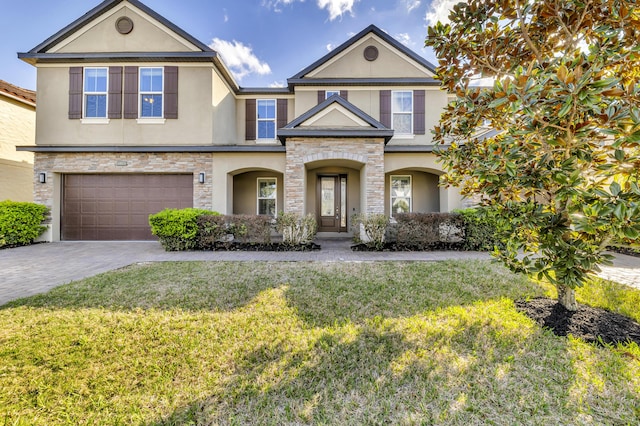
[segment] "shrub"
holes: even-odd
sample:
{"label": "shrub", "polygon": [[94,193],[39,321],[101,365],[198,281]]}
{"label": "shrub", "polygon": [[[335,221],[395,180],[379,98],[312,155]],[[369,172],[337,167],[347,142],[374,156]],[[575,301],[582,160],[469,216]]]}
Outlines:
{"label": "shrub", "polygon": [[395,239],[396,245],[400,248],[415,250],[429,250],[439,248],[460,248],[465,236],[464,224],[461,216],[454,213],[402,213],[395,216],[396,222],[395,227]]}
{"label": "shrub", "polygon": [[389,217],[383,214],[360,214],[354,216],[352,219],[354,242],[359,243],[363,243],[368,247],[378,250],[384,249],[385,237],[389,223]]}
{"label": "shrub", "polygon": [[273,218],[274,217],[262,215],[235,215],[231,216],[226,216],[230,232],[234,237],[234,239],[243,243],[248,243],[269,244],[271,240],[271,229]]}
{"label": "shrub", "polygon": [[485,207],[478,207],[455,211],[461,215],[464,223],[465,231],[465,239],[463,247],[466,250],[493,251],[496,247],[500,248],[505,246],[500,236],[500,231],[498,228],[496,220],[496,212],[492,209]]}
{"label": "shrub", "polygon": [[201,249],[210,250],[225,244],[230,247],[233,242],[237,242],[255,244],[269,244],[271,240],[271,227],[273,218],[269,216],[259,215],[202,215],[197,220],[198,227],[197,242],[197,247]]}
{"label": "shrub", "polygon": [[151,226],[152,234],[158,236],[159,240],[166,251],[190,250],[196,248],[197,244],[198,226],[197,220],[199,216],[206,215],[217,215],[218,213],[202,209],[192,208],[187,208],[183,209],[166,209],[149,217],[149,222]]}
{"label": "shrub", "polygon": [[197,217],[197,247],[200,249],[210,250],[215,248],[216,243],[223,241],[229,233],[227,227],[226,216],[220,215],[205,214]]}
{"label": "shrub", "polygon": [[280,212],[276,220],[276,228],[278,232],[282,234],[283,244],[293,246],[309,244],[314,238],[317,232],[317,223],[315,217],[309,213],[306,217],[301,217],[293,213],[288,213]]}
{"label": "shrub", "polygon": [[48,217],[49,210],[46,206],[38,204],[26,202],[15,202],[7,200],[0,202],[0,246],[26,245],[30,244],[44,232],[48,228],[41,223]]}

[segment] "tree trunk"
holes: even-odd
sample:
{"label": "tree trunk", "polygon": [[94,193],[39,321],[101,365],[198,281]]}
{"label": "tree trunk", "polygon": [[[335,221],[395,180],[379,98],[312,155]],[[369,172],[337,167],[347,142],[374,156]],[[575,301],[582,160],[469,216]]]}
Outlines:
{"label": "tree trunk", "polygon": [[571,311],[578,311],[578,306],[575,295],[575,290],[569,287],[559,284],[557,285],[558,297],[558,302],[568,310]]}

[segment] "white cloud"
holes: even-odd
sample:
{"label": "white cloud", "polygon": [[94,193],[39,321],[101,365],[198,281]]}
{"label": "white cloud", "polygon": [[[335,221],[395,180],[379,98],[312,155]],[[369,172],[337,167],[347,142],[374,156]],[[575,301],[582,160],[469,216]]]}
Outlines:
{"label": "white cloud", "polygon": [[254,54],[251,47],[247,46],[242,43],[235,40],[231,42],[215,38],[209,46],[220,54],[224,62],[229,68],[236,79],[241,80],[246,76],[250,74],[254,74],[264,75],[271,74],[270,66],[266,63],[259,60]]}
{"label": "white cloud", "polygon": [[357,0],[317,0],[318,7],[321,9],[327,9],[331,21],[341,16],[348,11],[353,16],[353,6]]}
{"label": "white cloud", "polygon": [[336,47],[332,44],[330,43],[326,45],[326,48],[328,52],[330,52]]}
{"label": "white cloud", "polygon": [[229,21],[229,17],[228,14],[227,9],[223,9],[224,15],[223,19],[225,24],[226,23]]}
{"label": "white cloud", "polygon": [[405,5],[408,13],[410,13],[421,5],[421,1],[419,0],[403,0],[403,2]]}
{"label": "white cloud", "polygon": [[449,22],[448,16],[454,5],[460,2],[460,0],[434,0],[431,4],[431,8],[427,11],[425,19],[428,25],[433,25],[439,21],[444,23]]}
{"label": "white cloud", "polygon": [[286,87],[286,85],[284,81],[274,81],[268,86],[271,88],[279,88]]}
{"label": "white cloud", "polygon": [[400,33],[395,36],[396,39],[406,46],[410,46],[412,43],[411,36],[407,33]]}

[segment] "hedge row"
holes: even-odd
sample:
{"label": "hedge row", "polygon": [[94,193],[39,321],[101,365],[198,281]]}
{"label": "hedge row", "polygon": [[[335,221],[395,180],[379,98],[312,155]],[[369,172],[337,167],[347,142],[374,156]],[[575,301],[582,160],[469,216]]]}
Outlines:
{"label": "hedge row", "polygon": [[48,218],[49,210],[46,206],[38,204],[26,202],[15,202],[7,200],[0,202],[0,247],[27,245],[32,243],[48,228],[41,224]]}
{"label": "hedge row", "polygon": [[489,251],[503,244],[497,235],[494,214],[491,210],[483,208],[476,208],[457,211],[453,213],[403,213],[395,216],[394,221],[390,221],[388,217],[380,214],[367,216],[359,215],[353,218],[352,222],[354,226],[354,243],[366,245],[369,249],[380,250],[386,248],[394,250],[431,250],[446,249],[476,251]]}
{"label": "hedge row", "polygon": [[269,216],[255,215],[222,215],[212,211],[190,208],[185,209],[166,209],[156,214],[150,216],[149,221],[153,235],[157,235],[165,251],[196,250],[207,250],[228,249],[237,245],[267,246],[271,244],[271,237],[273,229],[282,234],[282,245],[289,247],[304,246],[312,241],[317,231],[317,225],[314,217],[310,215],[302,218],[290,213],[282,213],[275,219]]}

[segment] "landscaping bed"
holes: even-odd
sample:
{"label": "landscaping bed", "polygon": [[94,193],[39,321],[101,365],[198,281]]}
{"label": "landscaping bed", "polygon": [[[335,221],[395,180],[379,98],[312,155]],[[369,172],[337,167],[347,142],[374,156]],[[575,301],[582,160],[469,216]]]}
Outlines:
{"label": "landscaping bed", "polygon": [[218,241],[213,243],[210,247],[205,248],[201,248],[201,250],[223,251],[273,251],[277,252],[300,251],[316,251],[321,250],[321,246],[313,242],[306,243],[304,244],[292,245],[280,242],[264,243],[249,243],[235,242],[227,243]]}
{"label": "landscaping bed", "polygon": [[570,334],[589,343],[608,344],[613,344],[633,342],[640,346],[640,324],[625,316],[600,308],[596,308],[585,305],[580,305],[577,311],[573,312],[566,309],[554,299],[546,298],[534,298],[530,300],[522,300],[514,302],[517,309],[536,321],[540,325],[551,330],[555,334],[559,336],[566,336]]}

